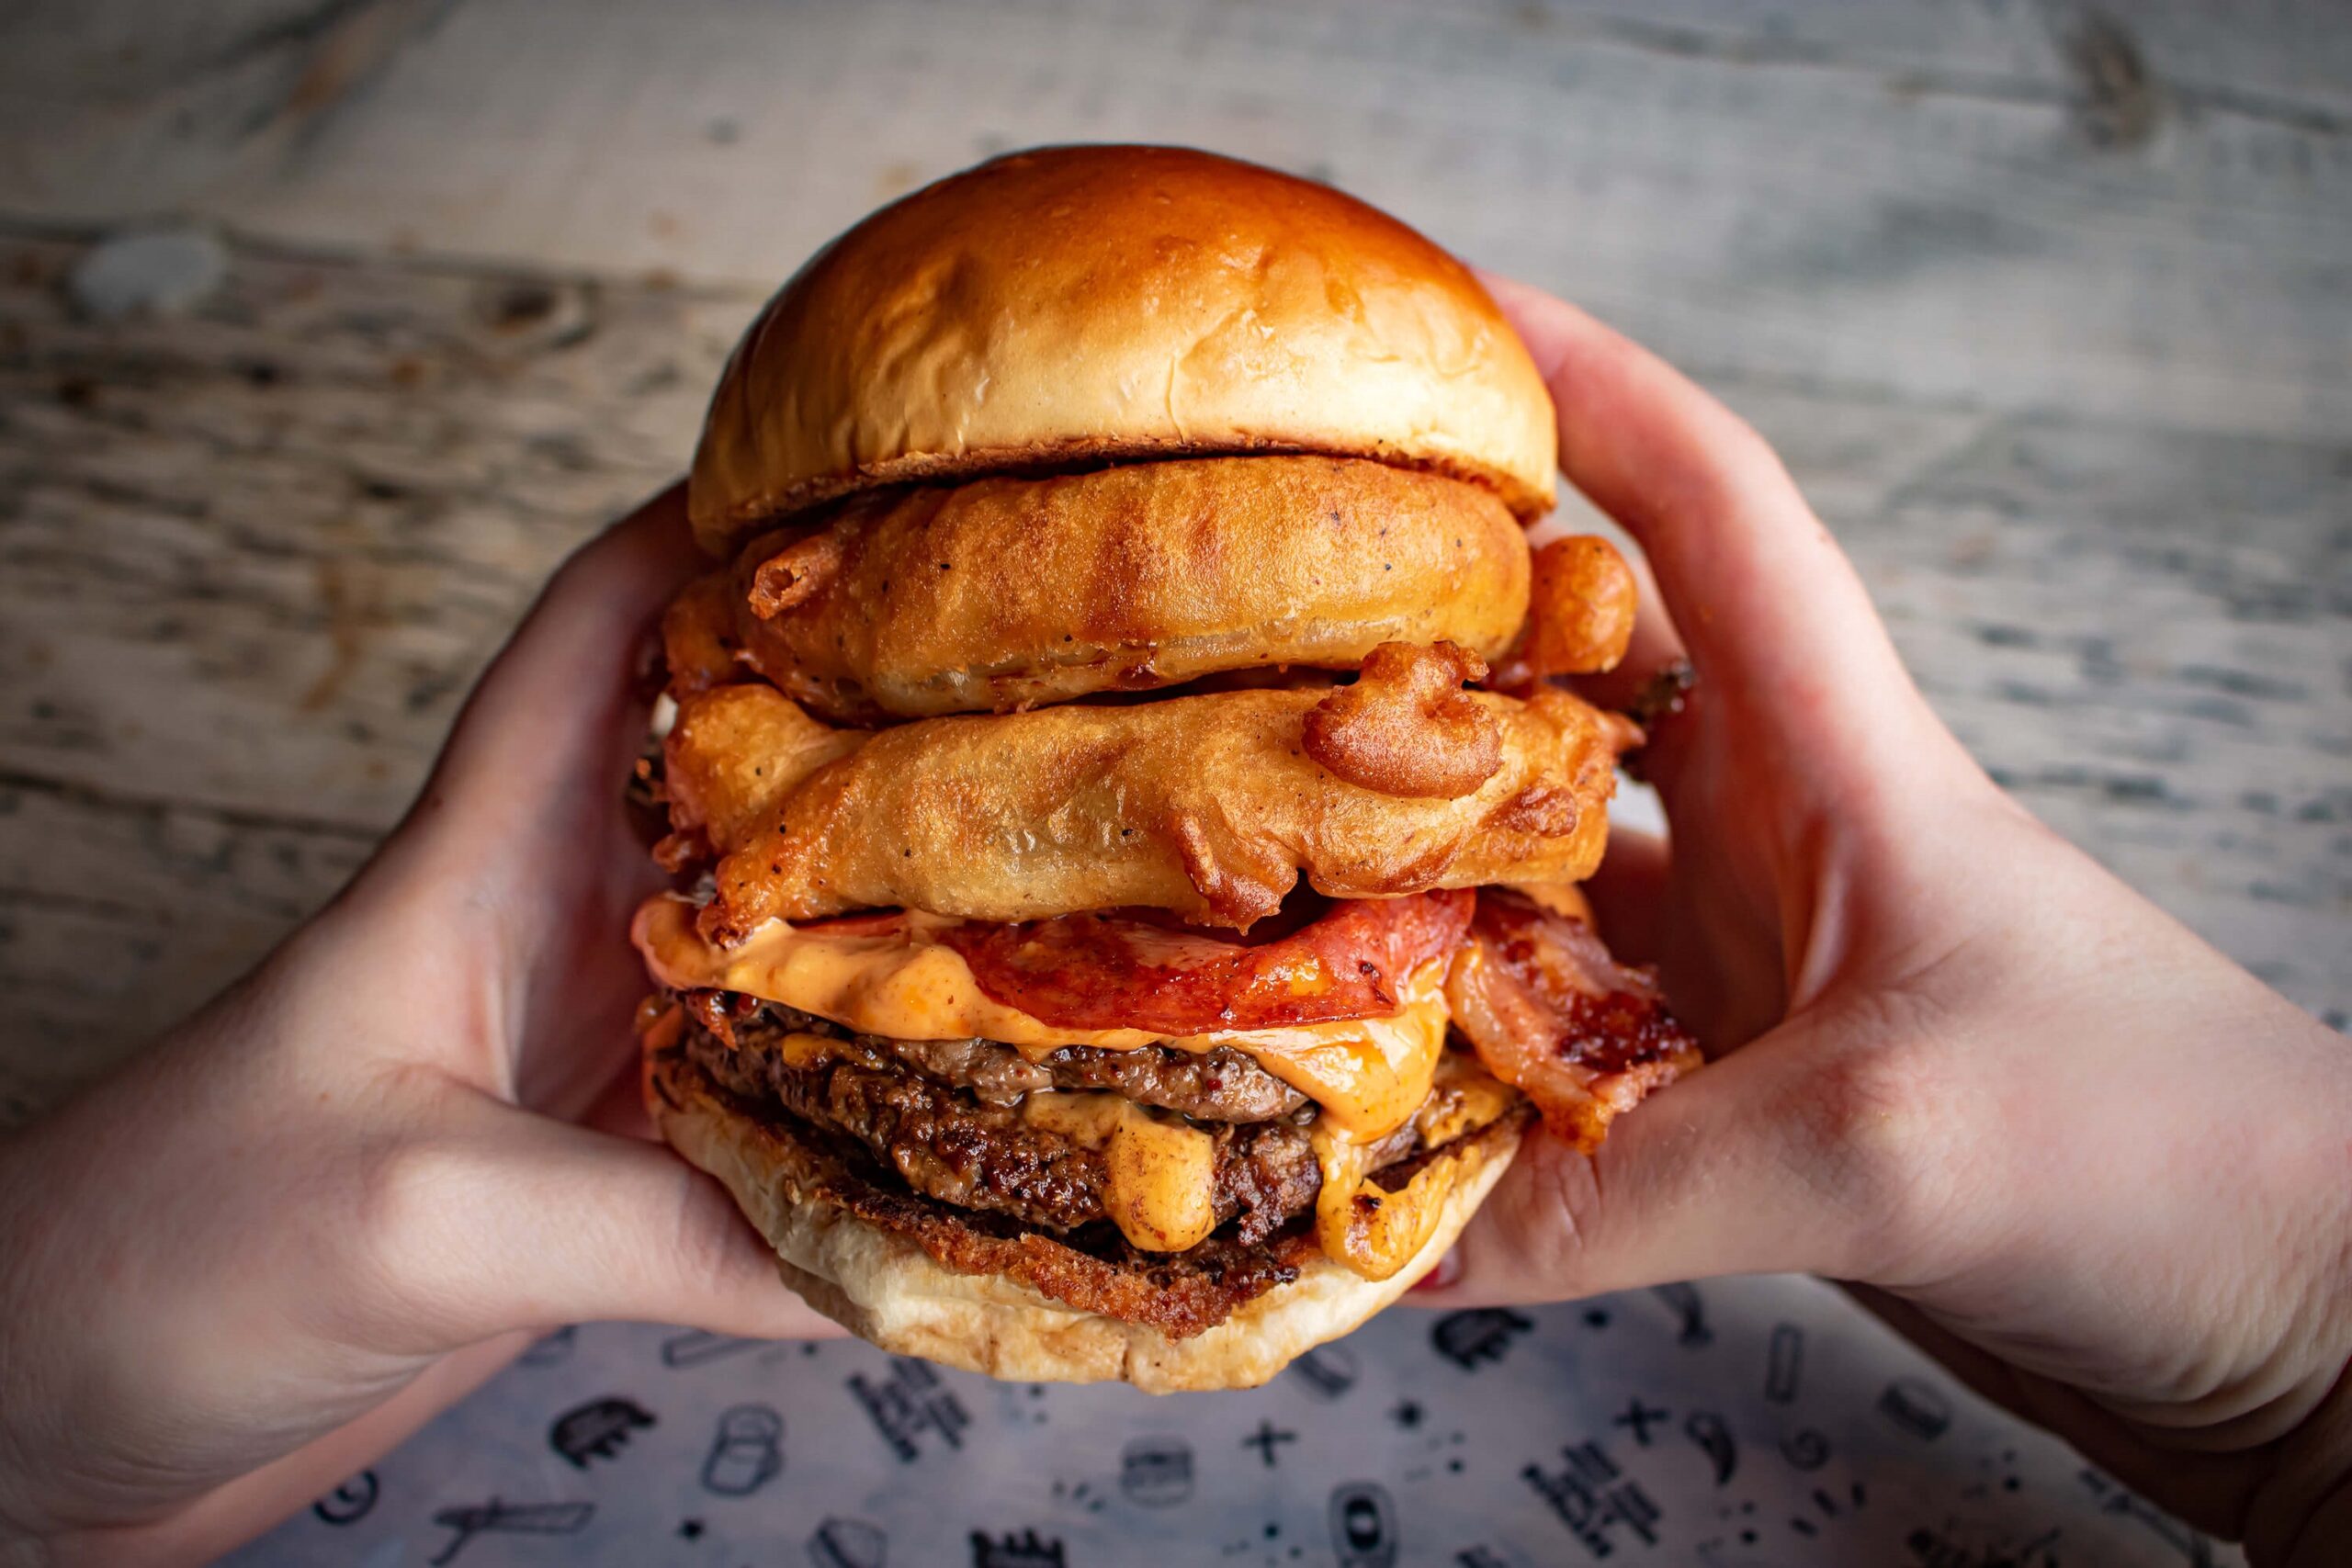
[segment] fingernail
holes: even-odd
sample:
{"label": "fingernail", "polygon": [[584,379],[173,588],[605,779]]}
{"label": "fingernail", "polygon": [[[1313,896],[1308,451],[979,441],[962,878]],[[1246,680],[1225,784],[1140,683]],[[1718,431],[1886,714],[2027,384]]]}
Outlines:
{"label": "fingernail", "polygon": [[1450,1249],[1431,1270],[1408,1288],[1413,1291],[1437,1291],[1449,1288],[1459,1281],[1464,1268],[1457,1250]]}

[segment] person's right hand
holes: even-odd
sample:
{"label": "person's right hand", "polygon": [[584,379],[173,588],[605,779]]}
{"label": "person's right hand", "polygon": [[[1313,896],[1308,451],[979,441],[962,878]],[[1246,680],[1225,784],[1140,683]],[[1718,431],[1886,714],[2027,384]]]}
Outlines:
{"label": "person's right hand", "polygon": [[1673,626],[1652,605],[1610,698],[1686,656],[1698,678],[1682,708],[1657,721],[1643,761],[1667,808],[1673,843],[1619,838],[1590,893],[1612,948],[1661,967],[1667,994],[1718,1060],[1619,1122],[1595,1160],[1535,1137],[1461,1243],[1459,1282],[1417,1298],[1430,1304],[1549,1301],[1712,1275],[1803,1270],[1837,1280],[1982,1393],[2066,1438],[2093,1461],[2208,1532],[2246,1540],[2256,1563],[2319,1564],[2352,1540],[2352,1044],[2295,1009],[2023,812],[1984,776],[1914,688],[1852,568],[1758,434],[1668,366],[1576,310],[1526,288],[1488,280],[1545,371],[1558,410],[1564,472],[1643,546]]}

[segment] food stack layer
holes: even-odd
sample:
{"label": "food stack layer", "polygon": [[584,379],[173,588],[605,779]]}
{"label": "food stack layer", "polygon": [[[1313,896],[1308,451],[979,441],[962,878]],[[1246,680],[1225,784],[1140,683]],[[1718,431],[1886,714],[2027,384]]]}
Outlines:
{"label": "food stack layer", "polygon": [[804,267],[749,329],[715,396],[691,479],[690,513],[717,568],[680,595],[663,624],[670,688],[658,781],[672,829],[658,852],[682,886],[640,909],[633,933],[661,989],[644,1013],[649,1107],[673,1145],[729,1184],[809,1302],[887,1348],[1020,1380],[1123,1378],[1154,1389],[1248,1385],[1372,1314],[1434,1264],[1507,1163],[1533,1112],[1589,1150],[1615,1114],[1698,1060],[1643,974],[1616,965],[1586,926],[1575,887],[1601,855],[1615,760],[1640,734],[1556,683],[1621,658],[1633,623],[1633,580],[1605,541],[1569,537],[1531,553],[1522,527],[1550,506],[1556,432],[1542,378],[1478,281],[1418,233],[1328,187],[1181,149],[1086,147],[1015,154],[932,186],[866,220]]}

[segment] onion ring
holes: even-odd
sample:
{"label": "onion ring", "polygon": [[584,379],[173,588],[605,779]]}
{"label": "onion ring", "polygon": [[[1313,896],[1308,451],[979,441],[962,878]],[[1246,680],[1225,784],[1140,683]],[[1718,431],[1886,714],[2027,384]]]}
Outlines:
{"label": "onion ring", "polygon": [[771,533],[748,546],[731,569],[683,596],[665,626],[673,673],[686,690],[755,671],[824,718],[854,725],[966,711],[1013,711],[1101,692],[1153,690],[1226,671],[1286,665],[1351,671],[1380,643],[1451,641],[1485,659],[1507,648],[1526,615],[1530,556],[1521,529],[1493,495],[1469,484],[1369,461],[1306,456],[1161,461],[1041,479],[988,478],[951,489],[884,491],[855,499],[815,525]]}

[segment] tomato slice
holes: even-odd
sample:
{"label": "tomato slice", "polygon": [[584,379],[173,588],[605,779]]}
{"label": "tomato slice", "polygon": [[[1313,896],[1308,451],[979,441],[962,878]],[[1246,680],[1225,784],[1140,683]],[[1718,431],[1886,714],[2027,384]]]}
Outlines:
{"label": "tomato slice", "polygon": [[1475,899],[1467,891],[1437,891],[1396,898],[1338,901],[1295,931],[1255,940],[1202,932],[1136,912],[1086,913],[1016,924],[966,923],[942,931],[939,938],[964,958],[984,995],[1052,1026],[1080,1029],[1140,1028],[1181,1035],[1387,1016],[1399,1010],[1401,985],[1421,964],[1451,955],[1468,929]]}
{"label": "tomato slice", "polygon": [[1543,1112],[1548,1128],[1589,1154],[1599,1149],[1614,1117],[1702,1062],[1696,1042],[1667,1009],[1650,972],[1617,964],[1595,932],[1580,919],[1549,911],[1517,892],[1490,887],[1480,890],[1468,946],[1452,967],[1446,989],[1454,1026],[1469,1040],[1487,1070],[1526,1093]]}

